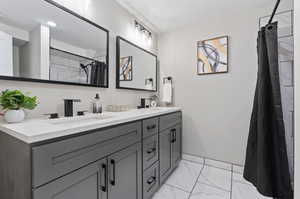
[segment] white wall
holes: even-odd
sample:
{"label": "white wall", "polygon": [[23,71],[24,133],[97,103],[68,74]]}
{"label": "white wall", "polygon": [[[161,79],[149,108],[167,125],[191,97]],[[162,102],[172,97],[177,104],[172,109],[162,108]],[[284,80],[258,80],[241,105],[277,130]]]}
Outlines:
{"label": "white wall", "polygon": [[[96,51],[91,49],[86,49],[76,46],[69,44],[65,42],[53,39],[51,39],[51,44],[50,46],[57,49],[65,51],[78,55],[91,58],[95,58],[96,56]],[[106,53],[107,52],[102,53],[105,55]]]}
{"label": "white wall", "polygon": [[5,32],[10,35],[14,38],[21,39],[19,40],[29,41],[29,32],[23,30],[18,28],[1,23],[0,24],[0,30]]}
{"label": "white wall", "polygon": [[22,78],[23,77],[31,78],[48,80],[49,78],[49,62],[50,52],[49,48],[50,40],[50,32],[49,27],[43,26],[45,25],[40,25],[34,29],[29,33],[30,35],[30,40],[25,45],[20,48],[21,50],[21,65],[20,70]]}
{"label": "white wall", "polygon": [[15,46],[13,46],[13,75],[15,76],[19,76],[20,74],[20,61],[19,57],[20,59],[19,47]]}
{"label": "white wall", "polygon": [[104,105],[113,104],[127,104],[133,107],[137,106],[141,97],[149,96],[149,92],[139,92],[115,89],[115,63],[116,41],[115,36],[118,35],[122,36],[144,47],[153,52],[156,52],[156,39],[154,33],[153,45],[149,46],[139,40],[135,40],[134,21],[135,18],[122,8],[113,0],[57,0],[57,2],[61,3],[76,11],[102,26],[110,30],[110,72],[109,89],[92,88],[86,87],[61,85],[43,84],[0,80],[0,90],[11,89],[19,89],[25,92],[29,92],[33,95],[38,96],[40,104],[36,110],[30,112],[29,116],[32,117],[39,116],[44,113],[58,112],[62,114],[63,112],[63,98],[78,98],[82,99],[82,103],[80,103],[79,108],[84,110],[89,109],[92,100],[97,92],[100,92],[101,99],[104,101]]}
{"label": "white wall", "polygon": [[12,47],[13,41],[12,36],[4,32],[0,31],[0,74],[3,74],[7,76],[13,76],[13,45]]}
{"label": "white wall", "polygon": [[[256,82],[257,64],[256,45],[259,17],[269,15],[275,5],[271,4],[267,9],[259,8],[255,10],[245,10],[237,9],[235,13],[229,13],[225,12],[214,16],[208,15],[203,18],[206,20],[199,20],[198,23],[161,35],[158,43],[159,55],[161,63],[161,76],[173,76],[175,85],[175,105],[183,107],[184,132],[183,139],[183,151],[187,153],[239,164],[244,164],[246,145],[248,136],[248,132]],[[197,41],[224,35],[229,35],[229,73],[225,74],[207,75],[197,76]],[[284,1],[281,5],[281,10],[285,10],[284,5]]]}

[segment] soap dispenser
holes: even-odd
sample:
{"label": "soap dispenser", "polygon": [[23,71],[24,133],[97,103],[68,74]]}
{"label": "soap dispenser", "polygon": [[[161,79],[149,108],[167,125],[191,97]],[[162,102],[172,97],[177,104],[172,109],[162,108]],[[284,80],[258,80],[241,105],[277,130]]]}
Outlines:
{"label": "soap dispenser", "polygon": [[96,94],[96,96],[93,102],[93,113],[102,113],[102,106],[101,101],[99,95],[100,94]]}

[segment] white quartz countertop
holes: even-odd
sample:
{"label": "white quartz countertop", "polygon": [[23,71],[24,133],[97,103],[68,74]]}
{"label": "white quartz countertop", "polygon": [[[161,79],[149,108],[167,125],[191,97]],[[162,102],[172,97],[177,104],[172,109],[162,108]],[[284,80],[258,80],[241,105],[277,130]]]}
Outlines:
{"label": "white quartz countertop", "polygon": [[101,114],[88,114],[84,116],[76,116],[71,118],[47,119],[33,119],[25,120],[24,122],[15,124],[8,124],[3,121],[0,122],[0,131],[1,131],[19,139],[29,144],[43,141],[51,139],[65,136],[72,135],[86,131],[107,127],[132,121],[138,120],[170,113],[179,111],[182,109],[178,107],[156,107],[158,108],[140,109],[136,109],[123,112],[105,112]]}

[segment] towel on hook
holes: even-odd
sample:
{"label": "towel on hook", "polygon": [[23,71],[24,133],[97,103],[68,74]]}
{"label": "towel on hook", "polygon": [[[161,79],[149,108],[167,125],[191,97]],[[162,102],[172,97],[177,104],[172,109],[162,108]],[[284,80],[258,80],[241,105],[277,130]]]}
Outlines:
{"label": "towel on hook", "polygon": [[167,82],[163,84],[163,96],[162,101],[166,103],[171,104],[172,102],[172,97],[173,99],[172,95],[173,95],[172,91],[173,93],[172,88],[172,84],[171,82]]}
{"label": "towel on hook", "polygon": [[147,84],[145,87],[146,90],[153,90],[153,85],[151,84]]}

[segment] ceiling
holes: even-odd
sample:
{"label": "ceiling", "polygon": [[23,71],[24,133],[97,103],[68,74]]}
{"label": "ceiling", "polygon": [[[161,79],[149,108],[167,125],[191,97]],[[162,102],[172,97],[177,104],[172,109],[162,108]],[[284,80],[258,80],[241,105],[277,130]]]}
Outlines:
{"label": "ceiling", "polygon": [[[240,10],[256,9],[258,8],[265,7],[269,8],[271,13],[274,6],[277,0],[150,0],[115,0],[120,4],[126,9],[138,18],[145,20],[147,24],[155,30],[158,30],[158,32],[166,32],[176,28],[181,27],[185,25],[192,24],[200,20],[206,19],[215,15],[221,14],[225,12],[230,13],[235,13]],[[293,0],[285,0],[281,3],[292,5],[293,4]]]}

